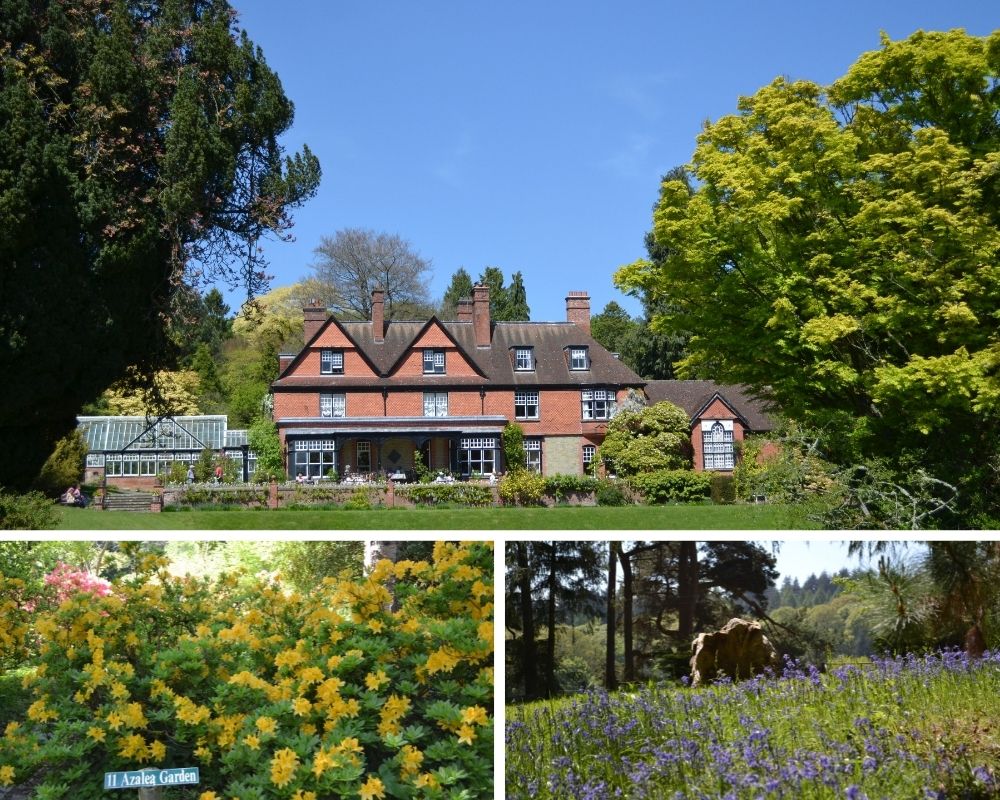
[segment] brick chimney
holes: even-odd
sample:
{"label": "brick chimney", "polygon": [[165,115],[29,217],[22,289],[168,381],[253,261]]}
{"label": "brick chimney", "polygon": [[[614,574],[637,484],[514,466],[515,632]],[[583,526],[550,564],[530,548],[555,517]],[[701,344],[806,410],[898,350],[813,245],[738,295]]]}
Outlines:
{"label": "brick chimney", "polygon": [[484,285],[476,285],[473,289],[473,319],[476,347],[489,347],[491,343],[491,326],[489,288]]}
{"label": "brick chimney", "polygon": [[284,372],[295,359],[295,354],[279,353],[278,360],[279,358],[279,374]]}
{"label": "brick chimney", "polygon": [[372,328],[374,341],[380,343],[384,341],[384,334],[385,330],[384,319],[384,291],[381,289],[374,289],[372,293]]}
{"label": "brick chimney", "polygon": [[584,291],[569,291],[566,300],[566,317],[568,322],[575,323],[583,332],[589,336],[591,331],[590,318],[590,299],[588,293]]}
{"label": "brick chimney", "polygon": [[316,299],[312,299],[309,304],[303,308],[304,322],[304,343],[308,344],[326,321],[328,317],[327,309]]}
{"label": "brick chimney", "polygon": [[457,320],[460,322],[473,322],[473,301],[469,298],[459,299],[457,303]]}

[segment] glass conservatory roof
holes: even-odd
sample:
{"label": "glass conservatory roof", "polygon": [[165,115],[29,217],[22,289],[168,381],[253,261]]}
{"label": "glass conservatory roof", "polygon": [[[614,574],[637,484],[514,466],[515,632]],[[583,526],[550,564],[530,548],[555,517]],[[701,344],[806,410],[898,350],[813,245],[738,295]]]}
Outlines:
{"label": "glass conservatory roof", "polygon": [[227,417],[223,415],[205,415],[201,416],[167,416],[162,418],[139,416],[98,416],[78,417],[78,426],[91,452],[106,452],[156,450],[201,450],[205,448],[216,450],[246,444],[246,430],[227,431]]}

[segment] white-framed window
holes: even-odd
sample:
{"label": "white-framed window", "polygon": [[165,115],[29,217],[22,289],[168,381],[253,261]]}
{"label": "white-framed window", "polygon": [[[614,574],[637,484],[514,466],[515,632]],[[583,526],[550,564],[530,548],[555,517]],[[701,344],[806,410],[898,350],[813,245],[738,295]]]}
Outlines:
{"label": "white-framed window", "polygon": [[425,392],[423,396],[424,416],[429,417],[444,417],[448,416],[448,392]]}
{"label": "white-framed window", "polygon": [[516,371],[534,371],[535,365],[532,347],[514,347],[514,367]]}
{"label": "white-framed window", "polygon": [[356,443],[356,467],[359,472],[370,472],[372,468],[371,463],[371,442],[366,440],[361,440]]}
{"label": "white-framed window", "polygon": [[322,349],[320,355],[321,374],[342,374],[344,370],[344,356],[342,350],[332,349]]}
{"label": "white-framed window", "polygon": [[424,374],[446,374],[445,350],[437,349],[425,349],[423,352],[423,370]]}
{"label": "white-framed window", "polygon": [[536,390],[514,391],[514,404],[515,418],[520,419],[539,419],[539,392]]}
{"label": "white-framed window", "polygon": [[606,389],[585,389],[581,391],[582,414],[582,420],[607,420],[611,418],[615,402],[615,391]]}
{"label": "white-framed window", "polygon": [[86,459],[86,467],[105,467],[105,455],[100,453],[88,453]]}
{"label": "white-framed window", "polygon": [[320,417],[327,418],[342,418],[346,416],[346,398],[344,394],[331,394],[325,393],[320,395]]}
{"label": "white-framed window", "polygon": [[542,453],[542,443],[541,439],[524,439],[523,444],[526,456],[526,468],[540,474],[542,470],[542,463],[541,459]]}
{"label": "white-framed window", "polygon": [[588,444],[583,446],[582,451],[582,461],[585,474],[591,474],[592,466],[596,458],[596,453],[597,449],[595,445]]}
{"label": "white-framed window", "polygon": [[477,437],[460,439],[459,464],[462,474],[467,475],[479,474],[484,475],[494,473],[496,468],[497,450],[497,439],[493,437]]}
{"label": "white-framed window", "polygon": [[713,421],[707,420],[702,422],[703,457],[705,470],[733,470],[735,465],[735,454],[733,440],[733,421]]}
{"label": "white-framed window", "polygon": [[589,370],[589,353],[587,347],[572,347],[570,350],[570,356],[569,361],[571,370]]}
{"label": "white-framed window", "polygon": [[300,474],[308,479],[331,478],[336,470],[336,440],[327,440],[296,440],[290,462],[290,477],[294,478]]}

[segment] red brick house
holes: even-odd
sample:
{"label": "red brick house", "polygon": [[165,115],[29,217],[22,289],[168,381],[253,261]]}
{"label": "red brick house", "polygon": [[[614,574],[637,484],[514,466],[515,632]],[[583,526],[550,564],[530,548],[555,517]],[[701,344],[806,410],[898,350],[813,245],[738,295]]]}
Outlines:
{"label": "red brick house", "polygon": [[669,401],[684,410],[691,419],[691,439],[694,455],[694,470],[732,472],[737,459],[737,446],[747,435],[770,432],[773,428],[773,421],[767,411],[767,404],[740,386],[724,385],[708,380],[658,380],[645,383],[645,393],[650,404],[663,401]]}
{"label": "red brick house", "polygon": [[288,477],[407,472],[414,467],[414,453],[421,452],[425,466],[466,476],[504,471],[500,433],[509,420],[523,427],[529,466],[545,474],[580,474],[595,457],[617,403],[629,388],[641,389],[645,382],[590,336],[590,300],[585,292],[570,292],[566,299],[566,322],[494,322],[490,320],[488,288],[477,285],[472,299],[460,302],[458,320],[390,321],[384,318],[384,294],[376,289],[370,321],[339,321],[317,306],[305,308],[304,347],[299,353],[280,356],[280,373],[272,385],[275,419],[286,456]]}

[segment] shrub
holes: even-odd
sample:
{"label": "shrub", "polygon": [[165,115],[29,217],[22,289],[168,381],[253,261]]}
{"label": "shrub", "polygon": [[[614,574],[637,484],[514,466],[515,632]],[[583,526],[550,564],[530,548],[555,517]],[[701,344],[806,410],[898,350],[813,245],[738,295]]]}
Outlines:
{"label": "shrub", "polygon": [[432,484],[402,486],[396,489],[397,495],[408,499],[416,505],[433,505],[454,504],[475,507],[489,507],[493,501],[493,495],[490,487],[472,483]]}
{"label": "shrub", "polygon": [[80,430],[75,428],[72,432],[58,441],[54,450],[43,466],[35,483],[36,488],[51,497],[57,497],[69,487],[79,482],[83,474],[88,447]]}
{"label": "shrub", "polygon": [[250,425],[247,432],[249,447],[256,453],[258,458],[256,471],[254,475],[254,482],[266,482],[271,475],[279,477],[284,475],[284,465],[282,457],[282,447],[275,423],[268,419],[259,418]]}
{"label": "shrub", "polygon": [[540,505],[545,491],[545,479],[539,474],[525,470],[521,470],[504,475],[498,483],[498,492],[501,499],[506,505]]}
{"label": "shrub", "polygon": [[547,495],[551,495],[558,502],[571,493],[582,493],[595,492],[600,483],[594,476],[580,475],[558,474],[545,478],[544,488]]}
{"label": "shrub", "polygon": [[526,465],[526,452],[524,446],[524,435],[522,427],[514,422],[508,422],[502,430],[501,439],[505,464],[508,472],[513,472],[525,469]]}
{"label": "shrub", "polygon": [[372,508],[371,493],[367,487],[358,487],[352,491],[351,495],[344,503],[343,508],[349,510],[369,510]]}
{"label": "shrub", "polygon": [[713,474],[711,478],[710,493],[712,501],[719,504],[730,504],[735,502],[736,498],[736,489],[733,476],[725,474]]}
{"label": "shrub", "polygon": [[43,638],[39,669],[26,682],[32,701],[25,718],[0,737],[0,784],[20,783],[37,774],[36,797],[102,798],[99,773],[143,766],[197,765],[207,794],[251,800],[317,797],[492,797],[493,609],[492,549],[489,543],[438,543],[431,562],[381,561],[364,580],[326,580],[309,593],[289,592],[279,583],[228,575],[214,580],[169,575],[164,558],[146,556],[133,578],[116,582],[113,594],[99,599],[79,593],[35,621],[33,634]]}
{"label": "shrub", "polygon": [[618,475],[627,476],[667,469],[680,469],[691,464],[691,446],[689,432],[689,418],[683,410],[668,402],[662,402],[641,410],[618,412],[609,423],[606,437],[598,451],[598,461],[607,462]]}
{"label": "shrub", "polygon": [[711,474],[704,472],[695,472],[688,470],[662,470],[634,476],[628,481],[644,498],[646,503],[650,505],[674,502],[692,502],[706,499],[710,496]]}
{"label": "shrub", "polygon": [[0,489],[0,530],[28,530],[47,529],[56,527],[57,521],[57,511],[52,501],[40,492],[35,491],[24,494],[17,494]]}
{"label": "shrub", "polygon": [[629,505],[629,500],[620,484],[610,481],[601,481],[595,492],[595,498],[598,506],[622,506]]}

